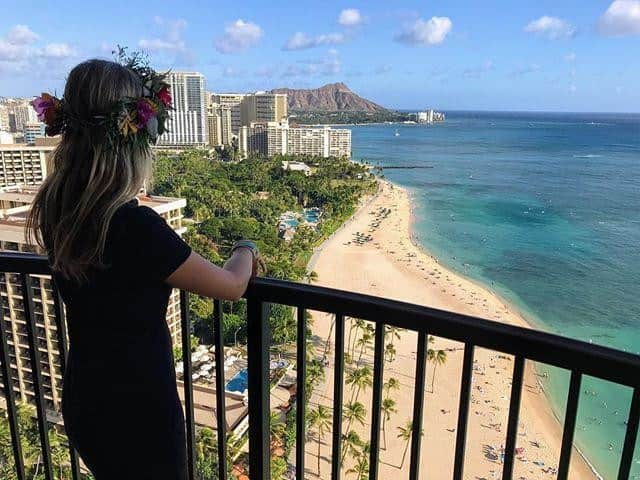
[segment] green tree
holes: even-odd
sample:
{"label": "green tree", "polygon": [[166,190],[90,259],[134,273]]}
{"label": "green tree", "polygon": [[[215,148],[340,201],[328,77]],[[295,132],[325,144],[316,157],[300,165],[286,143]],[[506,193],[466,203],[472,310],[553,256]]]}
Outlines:
{"label": "green tree", "polygon": [[348,429],[348,433],[342,435],[342,450],[341,454],[340,465],[342,466],[347,455],[349,453],[352,457],[356,457],[361,454],[360,450],[364,444],[358,434],[354,431]]}
{"label": "green tree", "polygon": [[383,416],[382,430],[383,434],[384,446],[385,450],[387,445],[386,438],[386,422],[391,419],[391,414],[397,413],[396,406],[395,408],[396,403],[393,399],[389,398],[385,398],[382,402],[382,406],[381,408]]}
{"label": "green tree", "polygon": [[350,403],[345,406],[343,412],[343,417],[348,421],[347,425],[346,430],[349,431],[353,421],[355,421],[364,427],[364,423],[366,416],[366,410],[364,406],[361,402],[357,402]]}
{"label": "green tree", "polygon": [[350,403],[356,402],[362,389],[365,389],[372,386],[372,373],[370,367],[366,365],[362,367],[352,370],[347,376],[346,383],[352,387],[352,395],[350,401]]}
{"label": "green tree", "polygon": [[319,404],[317,408],[310,411],[308,417],[308,421],[310,430],[315,430],[318,444],[317,464],[318,476],[320,476],[321,442],[328,430],[331,424],[331,414],[328,408]]}
{"label": "green tree", "polygon": [[434,365],[431,384],[431,392],[434,393],[434,386],[436,371],[438,365],[444,365],[447,360],[447,356],[446,351],[440,349],[438,350],[428,349],[427,354],[428,361],[432,362]]}
{"label": "green tree", "polygon": [[411,438],[412,434],[413,425],[412,421],[407,421],[404,426],[397,427],[399,432],[397,436],[400,439],[405,442],[405,446],[403,452],[400,468],[402,470],[406,456],[406,455]]}
{"label": "green tree", "polygon": [[355,465],[351,468],[347,470],[346,474],[355,474],[356,480],[369,480],[369,462],[365,455],[359,456]]}
{"label": "green tree", "polygon": [[400,384],[398,380],[394,377],[390,377],[388,381],[383,384],[383,389],[387,398],[389,397],[392,390],[399,390],[400,386]]}

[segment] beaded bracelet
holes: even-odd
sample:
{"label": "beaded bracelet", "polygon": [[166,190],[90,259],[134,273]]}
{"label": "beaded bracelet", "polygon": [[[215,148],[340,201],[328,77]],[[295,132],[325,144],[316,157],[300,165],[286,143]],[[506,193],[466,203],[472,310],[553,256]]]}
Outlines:
{"label": "beaded bracelet", "polygon": [[254,263],[259,256],[259,252],[258,248],[254,242],[249,240],[240,240],[235,242],[231,250],[231,254],[232,253],[239,248],[247,248],[251,252]]}

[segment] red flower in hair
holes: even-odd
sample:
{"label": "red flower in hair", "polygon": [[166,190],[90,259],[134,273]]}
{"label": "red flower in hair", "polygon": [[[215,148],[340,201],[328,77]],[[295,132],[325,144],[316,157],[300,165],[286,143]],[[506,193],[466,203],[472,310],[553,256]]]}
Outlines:
{"label": "red flower in hair", "polygon": [[162,102],[166,107],[170,107],[172,102],[172,99],[169,87],[165,86],[158,92],[157,96]]}

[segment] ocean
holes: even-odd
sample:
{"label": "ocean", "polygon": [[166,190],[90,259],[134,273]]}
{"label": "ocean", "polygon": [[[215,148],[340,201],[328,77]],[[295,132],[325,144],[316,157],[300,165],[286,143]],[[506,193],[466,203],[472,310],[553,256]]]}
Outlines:
{"label": "ocean", "polygon": [[[582,114],[478,112],[447,112],[447,121],[432,125],[365,125],[352,127],[353,158],[384,166],[419,166],[424,168],[384,170],[386,178],[409,189],[414,206],[414,235],[427,250],[453,269],[487,285],[520,310],[527,319],[540,329],[640,354],[640,150],[640,114]],[[604,479],[616,479],[631,394],[629,389],[586,377],[582,384],[576,435],[577,444]],[[543,380],[555,413],[563,419],[569,373],[539,365],[551,375]],[[636,449],[632,478],[640,478],[640,448]]]}

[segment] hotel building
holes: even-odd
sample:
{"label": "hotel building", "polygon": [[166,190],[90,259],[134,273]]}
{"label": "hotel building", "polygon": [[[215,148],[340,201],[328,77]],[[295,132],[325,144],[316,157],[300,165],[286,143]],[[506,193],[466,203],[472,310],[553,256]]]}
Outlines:
{"label": "hotel building", "polygon": [[170,72],[166,80],[170,87],[173,99],[174,110],[169,113],[170,117],[167,123],[167,132],[160,136],[158,143],[158,147],[188,147],[203,146],[208,143],[207,126],[207,106],[204,75],[196,72]]}
{"label": "hotel building", "polygon": [[210,103],[207,108],[208,136],[208,146],[213,147],[232,144],[231,143],[233,137],[232,128],[231,108],[227,106],[222,106],[218,104]]}
{"label": "hotel building", "polygon": [[255,122],[277,122],[286,121],[288,116],[287,99],[287,94],[275,94],[263,92],[255,92],[257,93],[245,95],[241,103],[241,125],[248,126]]}
{"label": "hotel building", "polygon": [[[217,105],[222,108],[226,107],[229,109],[231,118],[230,123],[230,130],[231,136],[237,136],[242,125],[241,118],[241,104],[245,96],[244,94],[230,93],[214,93],[210,95],[210,102]],[[230,139],[228,143],[230,143]]]}
{"label": "hotel building", "polygon": [[47,170],[46,156],[55,148],[52,146],[29,146],[22,144],[7,144],[5,145],[0,145],[0,187],[4,187],[18,185],[38,185],[44,180]]}
{"label": "hotel building", "polygon": [[35,145],[36,138],[40,138],[45,137],[45,124],[41,122],[28,122],[23,124],[23,131],[25,143],[28,145]]}
{"label": "hotel building", "polygon": [[[8,346],[14,390],[18,399],[24,402],[34,402],[33,376],[29,358],[29,348],[21,280],[20,276],[12,273],[0,273],[0,295],[2,303],[2,315],[0,321],[4,322],[4,329]],[[57,329],[55,322],[53,293],[49,276],[33,275],[29,277],[32,290],[36,328],[36,342],[39,348],[44,390],[48,410],[61,411],[62,377]],[[0,250],[7,251],[34,252],[40,253],[37,248],[27,245],[24,229],[26,216],[37,190],[35,186],[17,186],[0,189]],[[180,236],[185,230],[182,225],[182,210],[187,203],[184,199],[150,196],[139,196],[140,204],[150,207],[160,214]],[[174,345],[181,345],[180,311],[179,292],[174,289],[169,300],[166,318]]]}
{"label": "hotel building", "polygon": [[326,158],[331,156],[336,157],[351,157],[351,131],[347,129],[334,129],[328,126],[318,126],[290,127],[287,121],[281,122],[252,123],[241,135],[240,147],[243,154],[255,152],[271,156],[279,154],[300,155],[312,155]]}

